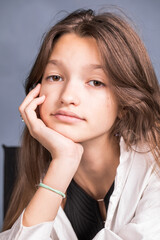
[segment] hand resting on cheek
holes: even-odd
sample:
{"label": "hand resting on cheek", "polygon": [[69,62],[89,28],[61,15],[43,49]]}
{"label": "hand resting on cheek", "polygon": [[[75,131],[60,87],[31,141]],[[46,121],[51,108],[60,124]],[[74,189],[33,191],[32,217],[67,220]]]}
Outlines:
{"label": "hand resting on cheek", "polygon": [[[38,141],[51,153],[53,159],[54,158],[62,158],[73,159],[75,164],[77,161],[77,168],[83,152],[83,148],[79,143],[75,143],[70,139],[66,137],[65,137],[59,133],[48,127],[47,127],[41,119],[37,117],[36,110],[39,105],[43,104],[45,100],[45,96],[43,95],[39,97],[40,90],[41,88],[41,84],[39,84],[32,90],[31,90],[22,103],[19,108],[20,113],[28,128],[31,135]],[[67,154],[68,156],[65,155]]]}

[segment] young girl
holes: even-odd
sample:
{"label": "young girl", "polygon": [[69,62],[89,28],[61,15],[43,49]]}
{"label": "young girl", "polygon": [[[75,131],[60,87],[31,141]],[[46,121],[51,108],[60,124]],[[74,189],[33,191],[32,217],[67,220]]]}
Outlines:
{"label": "young girl", "polygon": [[19,175],[4,223],[3,233],[0,234],[0,239],[15,239],[20,240],[24,239],[83,240],[141,240],[160,240],[160,177],[159,173],[160,161],[160,90],[156,76],[146,50],[138,36],[124,18],[114,13],[108,12],[97,15],[91,10],[78,10],[59,22],[47,33],[37,58],[26,83],[26,97],[19,108],[22,117],[26,124],[24,132],[19,165]]}

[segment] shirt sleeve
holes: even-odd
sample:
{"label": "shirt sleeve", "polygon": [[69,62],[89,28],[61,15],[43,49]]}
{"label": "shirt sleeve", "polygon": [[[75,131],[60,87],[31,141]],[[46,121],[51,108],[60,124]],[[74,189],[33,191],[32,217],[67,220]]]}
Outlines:
{"label": "shirt sleeve", "polygon": [[[43,240],[50,240],[50,239],[54,240],[58,240],[58,239],[55,233],[55,238],[52,231],[53,230],[53,225],[54,221],[52,222],[47,222],[35,225],[31,227],[26,227],[22,225],[22,222],[24,211],[23,212],[14,224],[11,229],[1,233],[0,236],[0,240],[36,240],[34,239]],[[52,236],[54,237],[51,237],[51,232],[52,232]]]}
{"label": "shirt sleeve", "polygon": [[54,221],[48,222],[44,222],[40,224],[35,225],[31,227],[27,227],[23,226],[22,221],[25,209],[22,213],[12,227],[12,228],[4,232],[0,233],[0,240],[51,240],[78,240],[74,231],[70,223],[61,207],[60,207],[58,211],[58,217],[57,215]]}
{"label": "shirt sleeve", "polygon": [[159,173],[153,173],[149,183],[146,187],[136,209],[135,215],[131,221],[127,224],[122,227],[119,231],[115,233],[113,232],[109,229],[105,228],[100,231],[94,238],[93,240],[136,240],[159,240],[160,238],[160,178]]}

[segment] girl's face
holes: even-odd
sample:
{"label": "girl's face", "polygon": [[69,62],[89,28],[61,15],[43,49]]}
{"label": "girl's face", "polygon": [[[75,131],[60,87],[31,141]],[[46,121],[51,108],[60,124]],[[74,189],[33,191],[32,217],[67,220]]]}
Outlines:
{"label": "girl's face", "polygon": [[85,142],[89,140],[108,137],[111,128],[118,114],[118,105],[110,85],[109,80],[103,70],[101,56],[95,39],[88,37],[80,37],[74,34],[65,34],[59,39],[55,45],[52,53],[45,70],[42,81],[40,95],[46,95],[46,100],[40,107],[40,116],[41,118],[47,126],[53,129],[76,142]]}

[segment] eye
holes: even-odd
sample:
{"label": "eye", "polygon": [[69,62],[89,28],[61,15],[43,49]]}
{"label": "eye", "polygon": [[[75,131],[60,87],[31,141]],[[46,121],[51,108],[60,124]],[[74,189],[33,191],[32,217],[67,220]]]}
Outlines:
{"label": "eye", "polygon": [[57,75],[50,75],[52,76],[48,76],[46,79],[50,81],[58,81],[56,82],[61,81],[63,80],[61,76]]}
{"label": "eye", "polygon": [[90,82],[89,80],[89,85],[96,87],[102,87],[106,85],[100,81],[96,80],[91,80]]}

